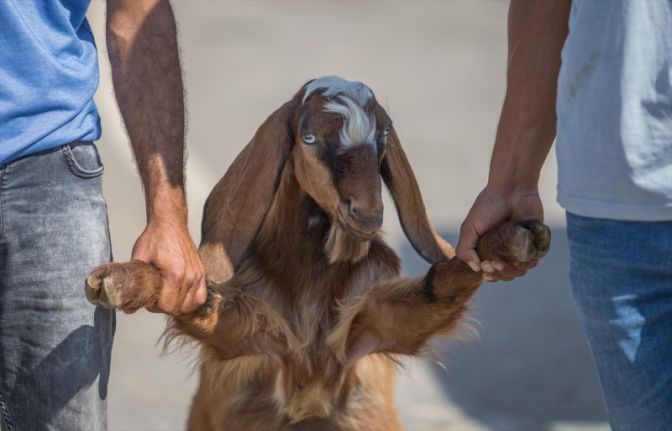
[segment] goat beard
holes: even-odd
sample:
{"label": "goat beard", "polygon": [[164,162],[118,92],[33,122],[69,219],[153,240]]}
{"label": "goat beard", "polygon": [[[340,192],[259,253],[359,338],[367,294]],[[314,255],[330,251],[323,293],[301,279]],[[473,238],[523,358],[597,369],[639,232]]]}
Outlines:
{"label": "goat beard", "polygon": [[328,258],[329,263],[332,264],[339,262],[346,262],[355,263],[363,259],[369,253],[370,241],[358,239],[349,233],[338,223],[332,223],[329,232],[327,240],[325,244],[325,252]]}

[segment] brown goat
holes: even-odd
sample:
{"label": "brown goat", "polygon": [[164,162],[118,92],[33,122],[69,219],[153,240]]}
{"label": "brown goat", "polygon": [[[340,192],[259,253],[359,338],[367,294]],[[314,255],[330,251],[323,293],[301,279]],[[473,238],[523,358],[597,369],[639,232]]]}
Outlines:
{"label": "brown goat", "polygon": [[[169,334],[192,336],[201,346],[200,385],[195,396],[187,429],[202,431],[244,430],[400,430],[394,403],[394,381],[398,355],[417,355],[431,336],[451,333],[461,321],[469,300],[482,281],[482,274],[473,272],[433,230],[427,218],[418,186],[389,118],[366,85],[331,77],[311,81],[266,120],[209,196],[205,206],[200,253],[206,267],[209,286],[208,302],[195,312],[173,317]],[[152,306],[162,283],[157,271],[143,262],[99,266],[87,280],[87,295],[92,302],[121,310]],[[521,263],[540,258],[549,249],[549,230],[537,220],[517,224],[507,223],[483,236],[477,249],[482,258]],[[400,260],[378,235],[382,222],[381,176],[394,198],[405,234],[418,253],[433,266],[423,278],[400,278]]]}

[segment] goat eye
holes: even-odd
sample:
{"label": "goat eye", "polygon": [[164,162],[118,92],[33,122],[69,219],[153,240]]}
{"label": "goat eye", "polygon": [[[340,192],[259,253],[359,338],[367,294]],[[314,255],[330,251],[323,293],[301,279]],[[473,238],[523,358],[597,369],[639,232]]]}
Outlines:
{"label": "goat eye", "polygon": [[307,144],[312,144],[316,142],[316,138],[315,136],[311,134],[306,134],[308,135],[303,135],[302,140]]}
{"label": "goat eye", "polygon": [[387,137],[390,131],[390,128],[388,127],[383,130],[382,135],[385,137]]}

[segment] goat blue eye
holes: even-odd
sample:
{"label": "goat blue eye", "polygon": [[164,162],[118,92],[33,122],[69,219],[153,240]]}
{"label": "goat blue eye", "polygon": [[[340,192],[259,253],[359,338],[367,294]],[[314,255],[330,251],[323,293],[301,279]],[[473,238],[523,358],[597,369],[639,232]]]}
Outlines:
{"label": "goat blue eye", "polygon": [[316,137],[313,135],[304,135],[303,137],[303,141],[307,144],[312,144],[316,142]]}

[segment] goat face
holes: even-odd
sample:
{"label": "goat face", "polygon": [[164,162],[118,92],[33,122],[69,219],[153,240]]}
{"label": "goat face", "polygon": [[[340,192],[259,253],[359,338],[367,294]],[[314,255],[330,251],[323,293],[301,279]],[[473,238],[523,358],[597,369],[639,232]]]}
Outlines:
{"label": "goat face", "polygon": [[435,234],[428,221],[419,188],[398,137],[385,111],[376,101],[372,91],[364,84],[335,77],[324,77],[309,82],[291,99],[269,116],[211,193],[205,206],[200,253],[210,280],[218,284],[228,280],[249,254],[250,248],[273,203],[285,168],[291,168],[300,187],[333,221],[325,247],[330,263],[347,260],[354,263],[368,253],[369,240],[379,231],[382,221],[381,176],[394,200],[403,230],[416,251],[428,262],[436,262],[454,254],[452,248]]}
{"label": "goat face", "polygon": [[[328,78],[313,81],[306,86],[303,102],[297,112],[295,141],[291,157],[294,165],[295,175],[302,189],[326,211],[346,232],[361,240],[371,239],[381,227],[383,216],[380,169],[389,130],[389,121],[383,110],[379,109],[371,91],[364,84]],[[341,84],[336,95],[329,92],[336,83]]]}

